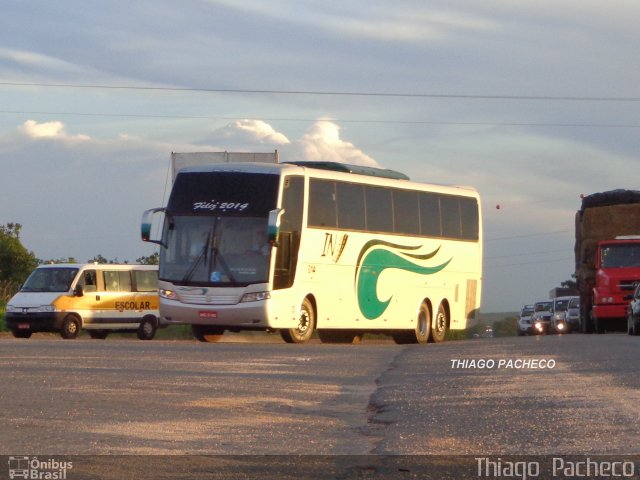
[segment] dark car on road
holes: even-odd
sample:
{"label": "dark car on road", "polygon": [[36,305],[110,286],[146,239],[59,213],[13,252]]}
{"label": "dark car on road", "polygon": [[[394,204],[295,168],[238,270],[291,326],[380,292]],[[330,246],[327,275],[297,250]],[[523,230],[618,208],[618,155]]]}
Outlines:
{"label": "dark car on road", "polygon": [[579,331],[580,327],[580,297],[576,296],[571,298],[569,302],[565,317],[565,320],[568,326],[569,331]]}

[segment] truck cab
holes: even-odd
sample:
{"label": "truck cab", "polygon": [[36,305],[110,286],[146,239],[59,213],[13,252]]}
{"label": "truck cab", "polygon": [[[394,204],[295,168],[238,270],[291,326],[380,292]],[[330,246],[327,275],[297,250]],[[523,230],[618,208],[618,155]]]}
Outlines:
{"label": "truck cab", "polygon": [[618,237],[613,240],[599,241],[597,251],[595,280],[592,291],[592,309],[591,313],[594,323],[595,330],[600,333],[606,329],[607,325],[613,322],[622,322],[626,320],[628,302],[625,298],[632,294],[636,283],[640,280],[640,237],[635,236],[631,237]]}

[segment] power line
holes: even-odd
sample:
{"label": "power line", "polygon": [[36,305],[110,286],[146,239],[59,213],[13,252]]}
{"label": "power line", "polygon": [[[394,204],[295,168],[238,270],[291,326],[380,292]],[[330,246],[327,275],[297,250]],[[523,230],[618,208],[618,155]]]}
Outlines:
{"label": "power line", "polygon": [[525,234],[512,236],[485,238],[484,241],[507,240],[522,238],[526,238],[538,236],[545,236],[565,233],[572,232],[572,230],[558,230],[554,231],[541,232],[530,234]]}
{"label": "power line", "polygon": [[327,91],[311,90],[246,89],[212,88],[172,87],[121,85],[52,83],[4,82],[0,82],[1,86],[20,87],[65,88],[123,90],[182,92],[211,93],[252,94],[297,95],[381,97],[451,99],[482,100],[512,100],[535,101],[577,101],[600,102],[640,102],[640,97],[581,96],[517,95],[452,94],[424,93],[382,92]]}
{"label": "power line", "polygon": [[[406,120],[384,120],[360,119],[328,118],[325,120],[343,123],[414,125],[452,126],[485,126],[508,127],[542,127],[565,128],[640,128],[640,124],[602,124],[580,123],[554,123],[532,122],[458,122],[436,121]],[[267,117],[258,115],[238,116],[233,117],[227,116],[185,115],[153,114],[134,114],[99,112],[72,112],[50,111],[28,111],[0,110],[0,114],[23,115],[77,116],[82,117],[129,118],[183,120],[225,120],[232,121],[241,118],[258,118],[263,121],[298,122],[317,122],[318,118]]]}
{"label": "power line", "polygon": [[504,268],[508,267],[529,265],[544,264],[558,263],[572,260],[575,260],[571,257],[566,257],[564,258],[540,261],[534,261],[517,263],[513,263],[498,265],[483,265],[483,268],[490,270],[496,268]]}
{"label": "power line", "polygon": [[492,260],[506,258],[519,257],[535,255],[544,255],[552,253],[566,252],[569,249],[565,248],[563,249],[549,250],[545,251],[529,252],[518,254],[504,255],[489,257],[485,257],[484,260]]}

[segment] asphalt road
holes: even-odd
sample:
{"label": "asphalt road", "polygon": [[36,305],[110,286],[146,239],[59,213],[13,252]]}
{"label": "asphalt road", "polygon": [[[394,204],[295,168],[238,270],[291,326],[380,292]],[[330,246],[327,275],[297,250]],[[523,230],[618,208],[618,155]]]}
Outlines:
{"label": "asphalt road", "polygon": [[[352,469],[355,463],[371,474],[381,467],[371,466],[372,459],[400,455],[604,455],[640,455],[640,338],[622,334],[576,335],[469,340],[422,346],[403,346],[382,342],[348,345],[261,343],[231,343],[209,344],[187,341],[88,340],[63,341],[54,337],[34,337],[28,340],[0,338],[0,455],[53,456],[86,455],[188,455],[194,462],[200,455],[267,456],[272,460],[297,454],[312,466],[315,456],[337,456]],[[411,473],[411,469],[395,468],[394,472]],[[348,478],[336,472],[331,478]]]}

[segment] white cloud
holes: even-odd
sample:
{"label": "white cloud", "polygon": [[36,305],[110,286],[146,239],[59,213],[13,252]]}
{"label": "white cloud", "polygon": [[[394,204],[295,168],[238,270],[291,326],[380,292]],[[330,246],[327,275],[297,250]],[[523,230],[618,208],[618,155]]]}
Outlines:
{"label": "white cloud", "polygon": [[244,150],[253,151],[259,151],[265,145],[275,146],[279,148],[282,160],[304,160],[329,161],[379,167],[376,161],[352,143],[344,140],[340,136],[340,126],[330,120],[320,120],[313,124],[299,140],[290,141],[286,135],[278,131],[262,120],[246,119],[231,123],[215,131],[205,139],[206,143],[220,146],[213,150],[240,151]]}
{"label": "white cloud", "polygon": [[219,143],[226,145],[223,150],[234,150],[227,145],[240,145],[244,148],[244,146],[252,144],[269,145],[285,145],[290,143],[289,139],[283,134],[275,130],[272,126],[261,120],[249,119],[244,119],[230,123],[224,127],[215,131],[206,140],[211,143]]}
{"label": "white cloud", "polygon": [[353,144],[340,138],[340,128],[336,123],[326,120],[320,120],[314,124],[296,144],[296,148],[303,157],[304,160],[314,160],[331,161],[361,165],[379,167],[377,162]]}
{"label": "white cloud", "polygon": [[89,140],[90,137],[83,135],[79,135],[71,136],[66,133],[64,124],[59,121],[54,121],[39,123],[33,120],[27,120],[20,128],[20,130],[29,137],[33,139],[44,138],[56,138],[64,140]]}

